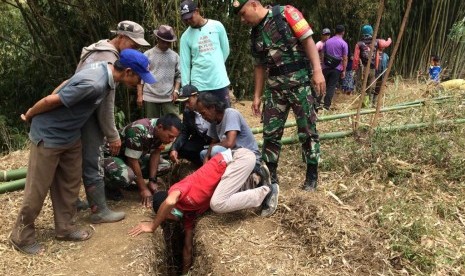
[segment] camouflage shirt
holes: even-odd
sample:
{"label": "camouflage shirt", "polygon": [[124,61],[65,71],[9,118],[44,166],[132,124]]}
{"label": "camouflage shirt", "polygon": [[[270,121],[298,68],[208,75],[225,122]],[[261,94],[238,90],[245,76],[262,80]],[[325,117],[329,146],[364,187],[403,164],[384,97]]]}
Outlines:
{"label": "camouflage shirt", "polygon": [[154,136],[156,125],[158,118],[151,119],[145,118],[133,122],[120,130],[120,136],[122,143],[120,155],[131,158],[138,159],[145,155],[150,153],[153,151],[162,147],[162,142],[158,138]]}
{"label": "camouflage shirt", "polygon": [[[302,16],[299,11],[291,6],[280,7],[284,23],[286,37],[282,36],[278,29],[278,25],[270,9],[266,17],[256,26],[252,30],[251,36],[252,46],[252,55],[256,64],[260,64],[269,69],[291,64],[305,62],[309,64],[303,45],[299,41],[310,37],[313,33],[308,24]],[[287,83],[291,87],[300,85],[304,82],[309,81],[309,75],[311,72],[307,69],[304,69],[283,75],[269,77],[267,83],[271,87],[277,87]],[[291,26],[287,18],[285,18],[290,16],[296,20],[297,25],[301,22],[308,26],[303,33],[299,33],[299,36],[296,35],[295,26]],[[291,10],[291,14],[285,14]]]}

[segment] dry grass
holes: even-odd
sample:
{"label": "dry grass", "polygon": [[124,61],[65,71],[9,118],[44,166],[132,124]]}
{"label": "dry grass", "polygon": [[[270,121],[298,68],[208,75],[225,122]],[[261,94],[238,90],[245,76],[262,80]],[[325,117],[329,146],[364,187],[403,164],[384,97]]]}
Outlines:
{"label": "dry grass", "polygon": [[[465,160],[462,152],[465,145],[464,126],[454,127],[444,126],[406,132],[377,133],[373,136],[363,135],[358,139],[349,138],[322,142],[322,161],[320,167],[320,186],[316,193],[306,193],[298,188],[304,177],[305,167],[300,158],[300,145],[284,146],[278,170],[281,186],[280,204],[276,213],[271,218],[261,218],[256,209],[221,215],[210,213],[202,217],[196,229],[193,275],[465,275]],[[51,209],[48,201],[37,223],[41,240],[45,240],[51,249],[46,256],[30,258],[16,252],[5,242],[22,198],[22,191],[0,195],[2,219],[0,226],[0,253],[11,257],[2,259],[0,273],[4,275],[32,274],[37,275],[86,275],[167,275],[162,233],[158,230],[149,244],[147,239],[132,239],[127,244],[125,231],[151,212],[140,210],[134,200],[114,207],[128,211],[128,217],[124,223],[105,228],[99,226],[100,235],[93,238],[93,244],[67,244],[54,241]],[[382,114],[380,125],[385,126],[463,117],[463,109],[459,100],[442,105],[428,104],[424,107]],[[389,88],[385,101],[388,106],[437,94],[430,87],[395,80]],[[318,129],[323,132],[351,129],[352,118],[320,123]],[[335,113],[350,111],[354,96],[337,95]],[[12,157],[2,157],[1,168],[13,168],[24,165],[22,156],[28,154],[24,152]],[[250,102],[236,104],[251,126],[260,126],[259,118],[250,116]],[[117,246],[118,252],[92,254],[102,244],[107,252]],[[84,262],[85,258],[76,252],[91,254],[95,259],[91,262]],[[286,129],[285,137],[295,134],[295,128]],[[60,268],[71,265],[75,274]],[[93,269],[92,265],[106,267],[107,271]],[[363,123],[368,124],[370,116],[364,116]]]}

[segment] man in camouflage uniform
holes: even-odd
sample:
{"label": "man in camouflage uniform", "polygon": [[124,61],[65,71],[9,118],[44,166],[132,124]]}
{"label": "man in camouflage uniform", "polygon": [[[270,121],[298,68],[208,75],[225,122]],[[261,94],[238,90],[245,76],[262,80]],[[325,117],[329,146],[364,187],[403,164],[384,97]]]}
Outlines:
{"label": "man in camouflage uniform", "polygon": [[[121,187],[127,187],[135,181],[141,196],[141,202],[145,207],[150,207],[152,199],[152,194],[158,190],[157,171],[159,167],[160,157],[161,152],[166,144],[172,143],[179,134],[181,130],[182,126],[180,119],[174,114],[168,114],[158,119],[157,118],[151,119],[147,118],[138,120],[124,127],[119,133],[122,143],[120,152],[116,157],[108,156],[104,159],[105,181],[108,188],[113,189]],[[148,178],[149,182],[146,184],[143,178]]]}
{"label": "man in camouflage uniform", "polygon": [[269,169],[274,183],[278,184],[276,172],[282,144],[280,140],[283,134],[285,122],[291,107],[297,119],[298,136],[302,146],[302,156],[307,165],[306,178],[302,188],[308,191],[314,190],[317,186],[318,174],[317,170],[319,158],[319,137],[316,128],[316,121],[315,98],[320,95],[312,95],[312,87],[310,82],[312,78],[314,91],[318,94],[325,92],[325,82],[322,73],[318,53],[312,37],[313,32],[307,22],[299,11],[291,6],[279,6],[271,8],[265,7],[257,0],[239,0],[233,2],[233,7],[236,13],[241,17],[241,21],[253,27],[251,35],[252,45],[252,52],[255,62],[254,76],[255,80],[254,98],[252,109],[255,115],[259,115],[266,73],[268,71],[264,93],[264,111],[263,115],[264,133],[263,158]]}

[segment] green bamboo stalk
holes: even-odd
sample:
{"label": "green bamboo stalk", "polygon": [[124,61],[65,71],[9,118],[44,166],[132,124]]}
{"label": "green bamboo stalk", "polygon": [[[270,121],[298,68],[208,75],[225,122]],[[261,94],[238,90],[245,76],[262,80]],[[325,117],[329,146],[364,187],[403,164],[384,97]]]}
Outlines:
{"label": "green bamboo stalk", "polygon": [[[374,131],[381,132],[386,132],[416,129],[444,125],[465,124],[465,118],[459,118],[461,119],[449,120],[444,120],[433,122],[419,123],[403,125],[396,126],[382,127],[377,127]],[[26,179],[24,178],[22,179],[0,183],[0,194],[13,191],[22,189],[25,187]],[[353,129],[348,131],[344,131],[327,133],[320,134],[320,140],[326,140],[344,138],[349,136],[354,133]],[[292,137],[286,137],[281,140],[282,145],[294,144],[300,142],[297,136]],[[261,148],[263,144],[262,140],[257,142]]]}
{"label": "green bamboo stalk", "polygon": [[[426,100],[422,99],[424,100],[419,100],[415,101],[402,103],[394,106],[386,107],[382,108],[379,112],[386,112],[397,111],[410,108],[419,107],[423,106]],[[351,117],[358,113],[354,110],[353,112],[344,113],[318,117],[317,122],[336,120],[344,118]],[[432,99],[432,103],[439,104],[446,102],[445,100],[452,98],[452,96],[445,96]],[[376,109],[365,109],[360,112],[361,115],[372,114],[376,112]],[[263,133],[263,127],[256,127],[251,129],[252,133],[254,134]],[[289,121],[285,123],[284,128],[293,127],[297,125],[296,121]]]}
{"label": "green bamboo stalk", "polygon": [[[428,99],[432,102],[437,104],[440,103],[444,102],[445,100],[453,98],[453,96],[441,96],[436,98]],[[428,100],[424,99],[415,100],[415,101],[400,103],[393,106],[400,106],[411,105],[419,103],[424,103]]]}
{"label": "green bamboo stalk", "polygon": [[[402,125],[385,127],[378,127],[373,131],[378,132],[388,132],[395,131],[410,130],[430,127],[437,126],[446,125],[465,124],[465,118],[459,118],[461,119],[449,120],[442,120],[433,122],[419,123]],[[347,137],[355,133],[352,129],[348,131],[344,131],[325,133],[319,135],[319,140],[327,140],[343,138]],[[298,136],[294,136],[290,137],[285,137],[281,139],[281,143],[284,145],[294,144],[299,142]],[[263,147],[263,140],[259,140],[261,141],[257,141],[259,147]]]}
{"label": "green bamboo stalk", "polygon": [[26,177],[27,169],[28,168],[18,168],[20,169],[8,170],[10,171],[3,170],[5,171],[0,171],[0,181],[7,181],[20,179]]}
{"label": "green bamboo stalk", "polygon": [[0,194],[7,193],[5,192],[10,192],[22,189],[25,187],[26,180],[24,177],[23,179],[13,180],[15,181],[4,182],[0,183]]}

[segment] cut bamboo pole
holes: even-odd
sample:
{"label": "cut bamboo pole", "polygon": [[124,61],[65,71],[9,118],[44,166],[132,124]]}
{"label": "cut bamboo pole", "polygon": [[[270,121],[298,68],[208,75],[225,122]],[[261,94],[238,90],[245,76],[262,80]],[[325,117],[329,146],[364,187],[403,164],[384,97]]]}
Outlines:
{"label": "cut bamboo pole", "polygon": [[27,169],[28,168],[18,168],[20,169],[16,169],[7,171],[0,171],[0,181],[8,181],[20,179],[26,177]]}
{"label": "cut bamboo pole", "polygon": [[[377,132],[387,132],[394,131],[409,130],[429,127],[434,126],[446,125],[465,124],[465,118],[459,118],[461,119],[449,120],[443,120],[432,122],[419,123],[402,125],[396,126],[382,127],[378,127],[374,130]],[[338,132],[324,133],[319,136],[320,140],[327,140],[343,138],[350,136],[355,133],[352,129],[348,131],[342,131]],[[283,145],[293,144],[299,142],[298,136],[294,136],[290,137],[285,137],[280,140]],[[263,141],[261,140],[257,142],[260,148],[263,144]]]}
{"label": "cut bamboo pole", "polygon": [[380,112],[382,99],[385,93],[385,86],[388,78],[399,47],[400,43],[402,39],[406,24],[410,13],[412,2],[414,0],[409,0],[407,4],[406,10],[404,15],[400,29],[394,48],[390,58],[387,70],[383,77],[381,86],[377,100],[376,108],[376,112],[372,119],[371,128],[371,133],[373,133],[373,130],[377,125]]}
{"label": "cut bamboo pole", "polygon": [[[355,129],[357,130],[358,127],[360,122],[360,114],[365,97],[366,93],[368,77],[369,73],[371,69],[370,66],[372,59],[373,55],[370,55],[367,64],[364,69],[363,76],[361,95],[359,100],[355,122]],[[375,46],[376,39],[378,32],[381,19],[384,8],[384,0],[380,0],[379,3],[377,15],[377,18],[370,48],[370,53],[373,53]]]}
{"label": "cut bamboo pole", "polygon": [[7,193],[5,192],[10,192],[22,189],[25,187],[26,180],[24,177],[23,179],[19,179],[7,182],[4,182],[0,183],[0,194]]}
{"label": "cut bamboo pole", "polygon": [[[405,109],[423,106],[427,100],[416,100],[418,101],[407,102],[396,105],[395,106],[385,107],[380,110],[380,112],[386,112],[403,110]],[[351,117],[358,113],[354,111],[352,112],[344,113],[318,117],[317,121],[319,122],[335,120]],[[432,99],[431,100],[432,103],[439,104],[446,102],[446,100],[452,98],[451,96],[443,96],[445,97],[440,97]],[[361,115],[372,114],[376,112],[376,109],[365,109],[360,112]],[[256,127],[251,129],[252,133],[254,134],[263,133],[263,127]],[[284,127],[286,128],[295,126],[297,125],[296,121],[290,121],[285,123]]]}
{"label": "cut bamboo pole", "polygon": [[[461,119],[449,120],[444,120],[432,122],[410,124],[404,125],[384,127],[380,127],[376,128],[376,132],[386,132],[408,130],[430,127],[435,126],[446,125],[465,124],[465,118],[459,118]],[[0,183],[0,194],[17,190],[23,189],[27,180],[25,178],[12,181]],[[320,134],[320,140],[327,140],[343,138],[350,136],[354,134],[353,129],[348,131],[344,131],[327,133]],[[286,137],[281,140],[282,145],[294,144],[300,142],[297,136],[292,137]],[[263,141],[257,141],[260,147],[263,145]]]}

